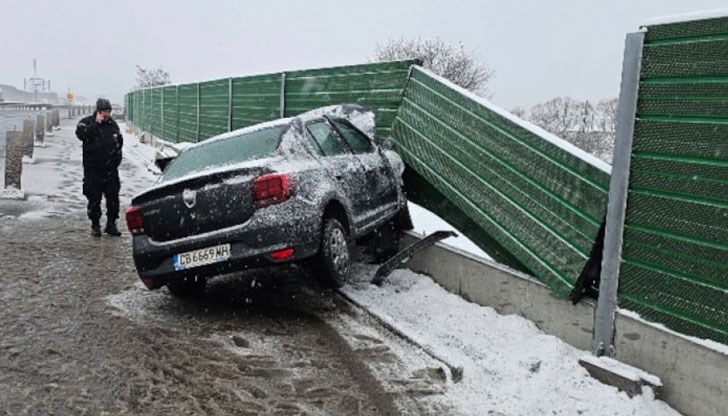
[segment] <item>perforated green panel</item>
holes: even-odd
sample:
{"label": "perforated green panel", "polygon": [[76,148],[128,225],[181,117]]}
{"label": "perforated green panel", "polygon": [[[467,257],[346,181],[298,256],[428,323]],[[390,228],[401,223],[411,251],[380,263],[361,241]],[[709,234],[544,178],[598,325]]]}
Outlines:
{"label": "perforated green panel", "polygon": [[155,88],[150,90],[151,94],[152,102],[151,100],[150,118],[149,120],[152,134],[160,138],[162,134],[162,88]]}
{"label": "perforated green panel", "polygon": [[173,142],[178,142],[178,116],[177,93],[177,86],[169,86],[163,88],[163,114],[162,112],[163,122],[162,124],[163,128],[160,137]]}
{"label": "perforated green panel", "polygon": [[281,74],[272,74],[268,75],[263,75],[233,79],[233,130],[262,122],[272,120],[280,117],[280,106]]}
{"label": "perforated green panel", "polygon": [[152,127],[152,123],[154,119],[152,89],[144,89],[143,92],[143,125],[145,130],[151,132]]}
{"label": "perforated green panel", "polygon": [[636,128],[634,138],[620,283],[620,305],[685,334],[728,343],[728,17],[661,25],[648,27],[644,46]]}
{"label": "perforated green panel", "polygon": [[[405,97],[394,124],[394,136],[408,165],[441,193],[482,231],[511,255],[516,267],[524,266],[563,297],[567,296],[584,265],[606,209],[608,174],[604,172],[521,126],[441,83],[420,70],[415,68],[405,93]],[[462,230],[465,234],[476,233],[472,230]]]}
{"label": "perforated green panel", "polygon": [[402,99],[403,90],[412,61],[395,62],[298,71],[286,73],[285,96],[285,116],[293,116],[321,106],[346,103],[358,103],[372,108],[377,113],[377,134],[385,136],[391,135],[391,127]]}
{"label": "perforated green panel", "polygon": [[204,140],[210,137],[229,131],[229,100],[230,80],[224,79],[214,81],[204,82],[199,84],[200,92],[200,105],[201,109],[200,118],[200,140]]}
{"label": "perforated green panel", "polygon": [[178,123],[179,127],[178,134],[180,141],[198,142],[198,122],[197,118],[198,104],[198,84],[186,84],[179,86],[178,93],[178,109],[179,119]]}

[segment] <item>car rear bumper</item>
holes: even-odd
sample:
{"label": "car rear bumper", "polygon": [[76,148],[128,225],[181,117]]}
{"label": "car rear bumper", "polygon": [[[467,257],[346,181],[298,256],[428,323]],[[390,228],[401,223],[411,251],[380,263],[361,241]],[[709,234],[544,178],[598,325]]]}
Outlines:
{"label": "car rear bumper", "polygon": [[[155,242],[145,235],[133,237],[133,258],[140,277],[150,289],[163,286],[172,279],[191,277],[209,277],[250,268],[270,266],[275,264],[295,262],[311,257],[317,253],[320,245],[320,223],[314,219],[295,218],[283,223],[278,223],[274,226],[250,227],[250,222],[246,225],[167,242]],[[175,270],[174,256],[184,252],[216,246],[222,244],[230,244],[230,259],[221,262],[183,270]],[[293,255],[283,260],[277,260],[271,257],[270,253],[290,248],[294,250]]]}
{"label": "car rear bumper", "polygon": [[[318,242],[292,246],[272,246],[263,250],[247,251],[238,243],[231,243],[231,257],[226,261],[183,270],[175,270],[172,255],[162,257],[161,262],[156,267],[150,268],[152,258],[145,256],[135,256],[135,262],[140,277],[150,289],[158,288],[167,284],[170,280],[191,277],[199,277],[208,278],[223,274],[255,268],[273,266],[277,264],[296,262],[309,258],[317,253],[319,246]],[[270,253],[285,248],[294,248],[293,256],[284,260],[276,260],[270,257]],[[154,258],[155,263],[161,258]]]}

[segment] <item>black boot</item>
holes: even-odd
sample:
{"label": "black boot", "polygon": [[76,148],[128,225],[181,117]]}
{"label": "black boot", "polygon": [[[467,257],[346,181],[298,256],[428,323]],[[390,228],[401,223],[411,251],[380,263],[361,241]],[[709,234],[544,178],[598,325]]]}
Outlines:
{"label": "black boot", "polygon": [[94,237],[101,237],[101,233],[100,224],[97,222],[92,222],[92,224],[91,229],[92,227],[91,235]]}
{"label": "black boot", "polygon": [[106,228],[105,226],[104,232],[112,236],[121,236],[121,232],[118,230],[114,221],[107,221]]}

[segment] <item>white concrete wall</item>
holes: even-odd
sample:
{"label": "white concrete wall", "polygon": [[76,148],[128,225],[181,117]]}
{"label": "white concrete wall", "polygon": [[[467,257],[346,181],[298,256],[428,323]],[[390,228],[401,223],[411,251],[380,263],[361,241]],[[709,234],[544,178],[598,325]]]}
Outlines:
{"label": "white concrete wall", "polygon": [[[581,302],[576,305],[556,297],[547,287],[532,277],[497,263],[478,258],[443,244],[437,244],[414,256],[407,264],[410,269],[430,276],[449,291],[477,304],[492,307],[502,314],[517,314],[535,322],[545,333],[553,335],[578,348],[589,351],[592,339],[594,304],[589,302]],[[618,313],[616,319],[615,358],[623,362],[660,377],[664,385],[662,399],[687,416],[728,416],[728,355],[693,342],[685,338],[644,322]],[[407,235],[402,244],[408,244],[415,241],[416,235]]]}

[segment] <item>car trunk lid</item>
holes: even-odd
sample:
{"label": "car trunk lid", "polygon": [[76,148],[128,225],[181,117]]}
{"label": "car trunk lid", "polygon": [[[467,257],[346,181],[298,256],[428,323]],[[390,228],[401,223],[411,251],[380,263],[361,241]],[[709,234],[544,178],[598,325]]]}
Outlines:
{"label": "car trunk lid", "polygon": [[210,232],[244,223],[252,216],[256,209],[252,196],[252,182],[256,177],[272,172],[269,168],[255,167],[216,173],[173,183],[167,186],[158,187],[134,199],[133,203],[141,209],[147,236],[156,241],[168,241]]}

